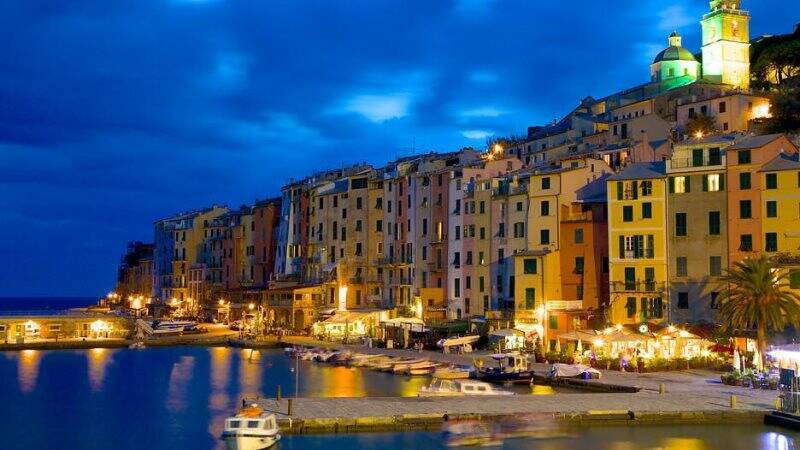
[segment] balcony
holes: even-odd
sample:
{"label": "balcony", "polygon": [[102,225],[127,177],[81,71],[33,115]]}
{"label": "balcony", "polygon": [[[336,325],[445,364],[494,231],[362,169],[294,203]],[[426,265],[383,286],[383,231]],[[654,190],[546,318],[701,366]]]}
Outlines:
{"label": "balcony", "polygon": [[391,284],[395,286],[409,286],[413,285],[413,278],[409,277],[400,277],[391,280]]}
{"label": "balcony", "polygon": [[667,171],[674,169],[702,169],[710,167],[717,167],[724,166],[726,161],[726,157],[723,153],[718,155],[705,155],[701,158],[695,158],[691,157],[685,158],[673,158],[667,161]]}
{"label": "balcony", "polygon": [[441,261],[430,261],[426,264],[428,265],[428,269],[433,272],[439,272],[443,270],[444,269],[443,265]]}
{"label": "balcony", "polygon": [[379,266],[400,266],[407,265],[412,263],[411,258],[405,257],[407,258],[382,257],[375,260],[375,264]]}
{"label": "balcony", "polygon": [[354,277],[350,277],[348,281],[352,285],[359,285],[364,284],[365,280],[364,277],[360,276],[356,276]]}
{"label": "balcony", "polygon": [[665,283],[652,280],[629,280],[625,281],[611,281],[611,291],[614,293],[660,293],[665,291]]}
{"label": "balcony", "polygon": [[624,259],[650,259],[654,258],[654,250],[651,248],[644,248],[646,249],[630,250],[625,250],[624,255]]}

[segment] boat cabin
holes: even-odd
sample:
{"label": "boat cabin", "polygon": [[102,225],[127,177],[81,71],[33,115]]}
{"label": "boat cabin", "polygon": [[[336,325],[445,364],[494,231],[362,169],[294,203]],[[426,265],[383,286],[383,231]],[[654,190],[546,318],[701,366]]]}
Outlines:
{"label": "boat cabin", "polygon": [[274,416],[270,416],[262,418],[240,417],[229,418],[226,422],[226,430],[274,430],[277,428]]}
{"label": "boat cabin", "polygon": [[507,353],[505,354],[496,354],[491,357],[496,361],[501,369],[508,371],[515,372],[527,371],[529,367],[527,356],[515,353]]}

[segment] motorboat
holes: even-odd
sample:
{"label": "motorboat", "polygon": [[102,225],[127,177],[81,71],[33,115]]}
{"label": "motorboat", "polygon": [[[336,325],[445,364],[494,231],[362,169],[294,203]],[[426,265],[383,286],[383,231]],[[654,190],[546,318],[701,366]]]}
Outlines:
{"label": "motorboat", "polygon": [[371,354],[354,354],[349,363],[351,366],[358,367],[362,367],[367,366],[370,361],[375,360],[379,358],[383,358],[383,355]]}
{"label": "motorboat", "polygon": [[479,367],[477,370],[477,378],[484,381],[499,383],[505,383],[509,382],[513,383],[522,382],[528,383],[532,380],[534,373],[529,367],[528,360],[526,356],[517,353],[494,354],[490,357],[498,364],[493,367]]}
{"label": "motorboat", "polygon": [[179,335],[188,327],[196,327],[197,323],[192,321],[174,320],[157,320],[152,323],[153,334],[162,336],[165,335]]}
{"label": "motorboat", "polygon": [[471,370],[464,368],[451,366],[449,367],[445,367],[439,368],[434,371],[432,375],[435,378],[452,380],[453,379],[466,379],[470,378]]}
{"label": "motorboat", "polygon": [[412,368],[428,366],[432,364],[429,360],[421,359],[413,359],[399,362],[392,367],[392,371],[399,374],[401,373],[405,373]]}
{"label": "motorboat", "polygon": [[434,379],[429,386],[423,386],[419,391],[419,397],[426,397],[453,396],[502,396],[515,395],[515,393],[495,388],[492,384],[474,380],[450,380]]}
{"label": "motorboat", "polygon": [[221,438],[225,442],[227,450],[262,450],[272,447],[281,437],[274,414],[266,413],[255,404],[240,410],[235,416],[227,418]]}
{"label": "motorboat", "polygon": [[137,340],[129,345],[128,348],[131,349],[143,349],[146,347],[143,341]]}

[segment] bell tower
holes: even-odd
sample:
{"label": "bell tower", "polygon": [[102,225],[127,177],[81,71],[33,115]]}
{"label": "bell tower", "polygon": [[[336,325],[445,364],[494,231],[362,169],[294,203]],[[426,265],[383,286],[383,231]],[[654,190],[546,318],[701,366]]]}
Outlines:
{"label": "bell tower", "polygon": [[749,89],[750,73],[749,12],[740,9],[740,0],[710,0],[710,12],[704,15],[701,21],[702,29],[702,60],[703,77],[708,80],[734,86],[743,89]]}

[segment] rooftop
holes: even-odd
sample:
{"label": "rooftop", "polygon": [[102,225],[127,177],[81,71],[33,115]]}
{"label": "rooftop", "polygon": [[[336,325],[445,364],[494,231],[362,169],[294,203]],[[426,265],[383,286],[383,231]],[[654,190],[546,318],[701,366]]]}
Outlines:
{"label": "rooftop", "polygon": [[781,153],[762,167],[759,171],[762,172],[772,172],[790,170],[800,170],[800,159],[797,153]]}
{"label": "rooftop", "polygon": [[666,166],[664,161],[660,161],[656,162],[652,162],[632,163],[627,166],[619,173],[609,177],[609,181],[616,181],[631,180],[646,179],[663,178],[666,174]]}
{"label": "rooftop", "polygon": [[731,150],[736,150],[753,149],[762,147],[772,142],[782,136],[782,134],[770,134],[766,135],[754,136],[749,136],[744,138],[727,149]]}

